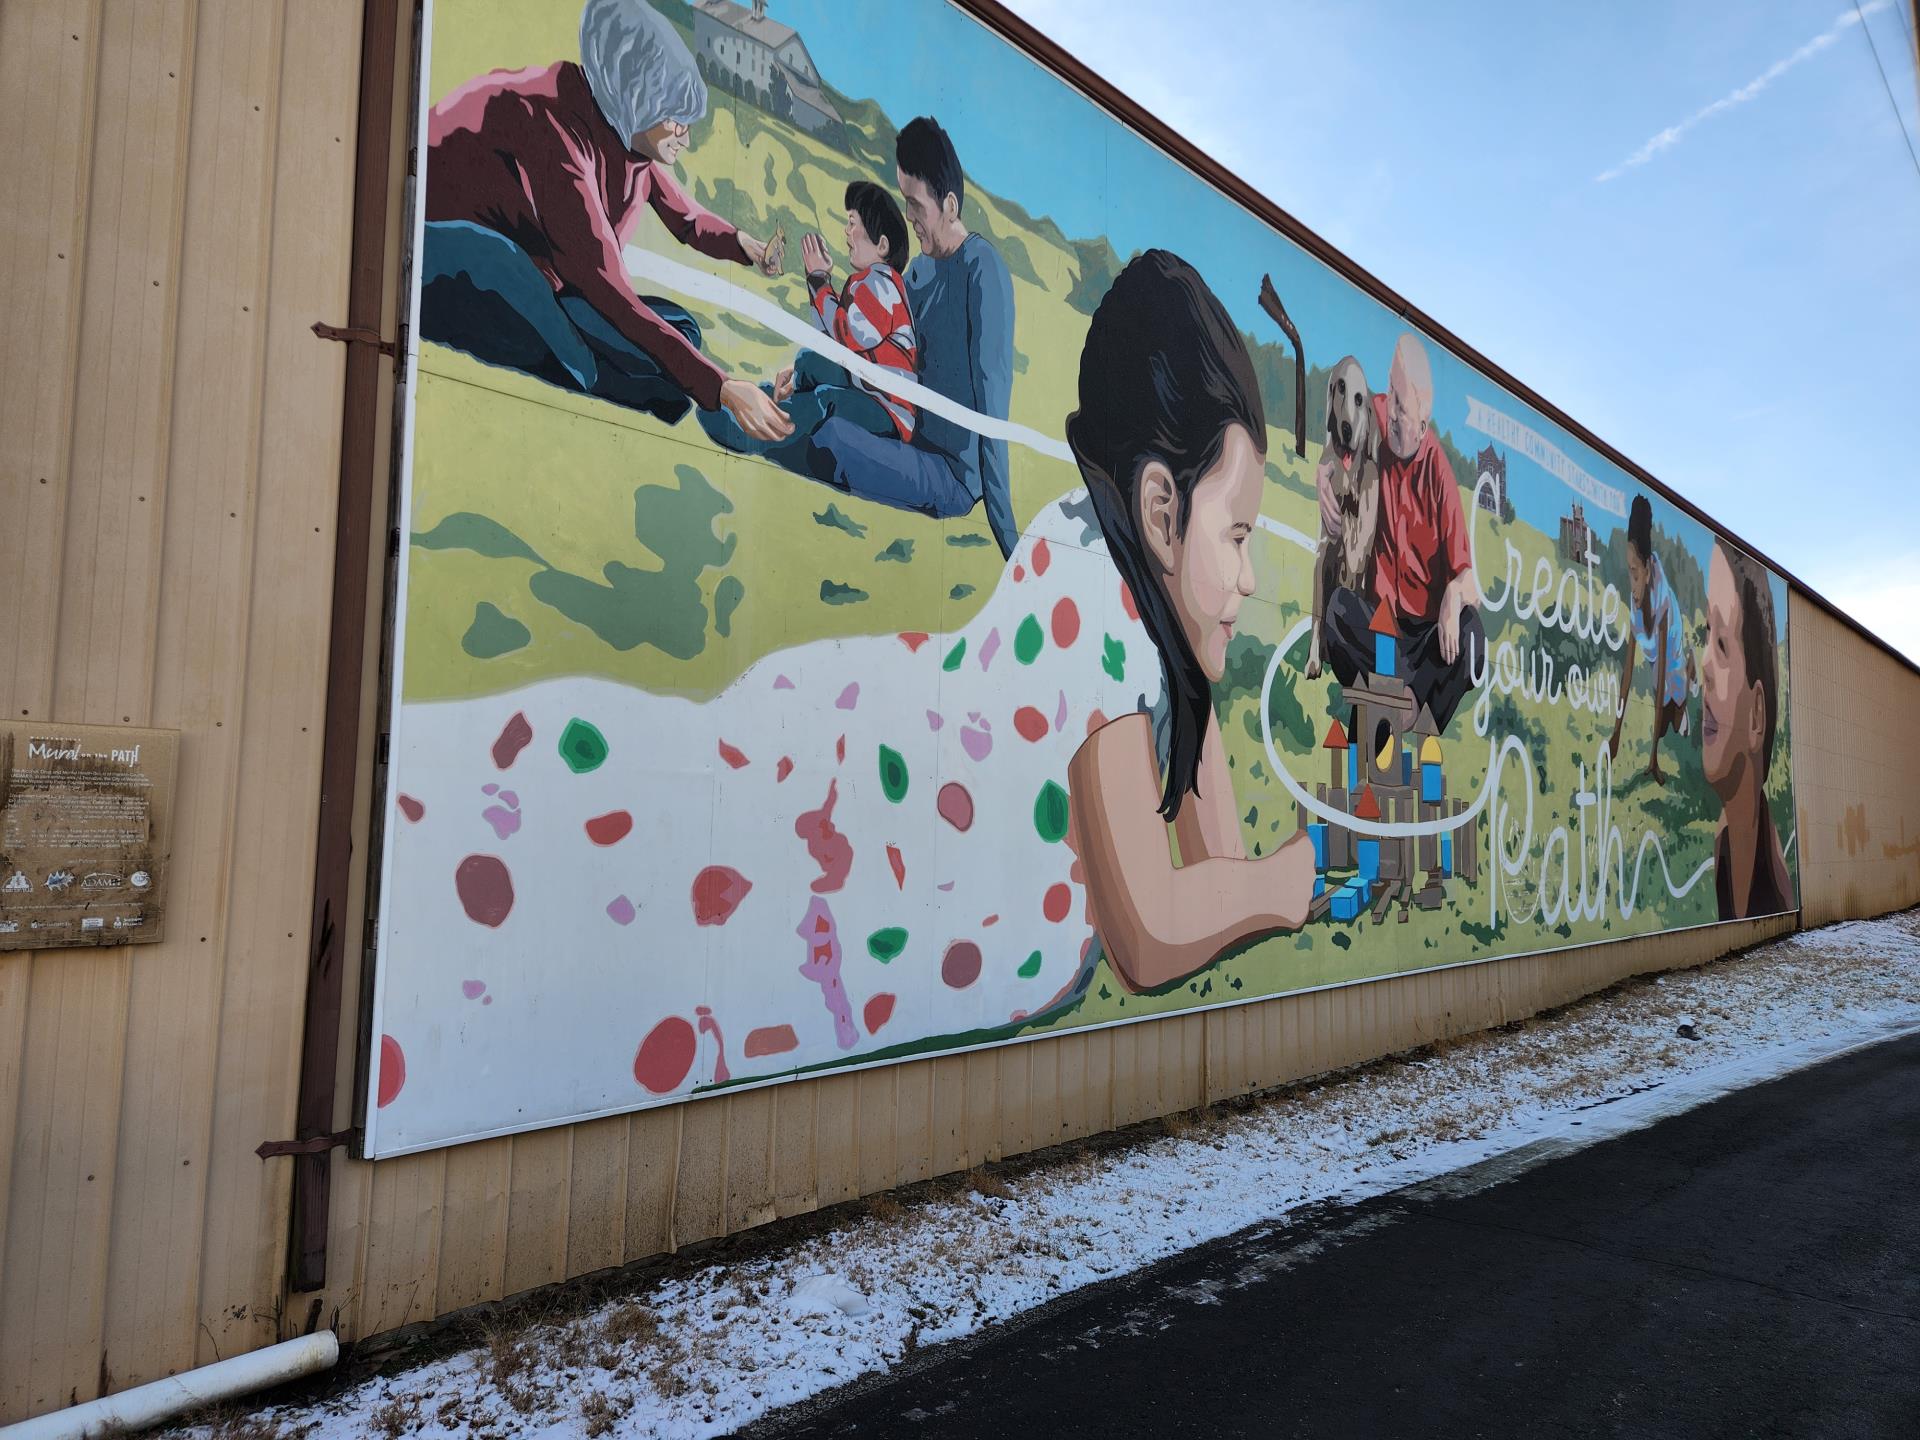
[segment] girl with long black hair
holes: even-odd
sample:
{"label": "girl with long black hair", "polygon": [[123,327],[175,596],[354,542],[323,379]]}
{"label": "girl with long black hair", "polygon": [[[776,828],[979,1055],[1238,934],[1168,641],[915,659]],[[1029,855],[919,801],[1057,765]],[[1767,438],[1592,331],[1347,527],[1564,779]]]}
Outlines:
{"label": "girl with long black hair", "polygon": [[[1067,441],[1087,484],[1109,549],[1163,663],[1169,714],[1162,746],[1147,715],[1134,713],[1090,734],[1070,765],[1075,842],[1085,870],[1092,919],[1116,976],[1137,990],[1157,989],[1185,978],[1239,942],[1302,924],[1311,898],[1314,859],[1304,831],[1264,858],[1247,859],[1212,698],[1241,605],[1255,588],[1250,546],[1263,486],[1266,430],[1261,399],[1245,345],[1218,299],[1190,264],[1158,249],[1138,256],[1118,275],[1092,318],[1079,373],[1079,407],[1067,422]],[[1171,859],[1165,828],[1171,822],[1181,863]]]}

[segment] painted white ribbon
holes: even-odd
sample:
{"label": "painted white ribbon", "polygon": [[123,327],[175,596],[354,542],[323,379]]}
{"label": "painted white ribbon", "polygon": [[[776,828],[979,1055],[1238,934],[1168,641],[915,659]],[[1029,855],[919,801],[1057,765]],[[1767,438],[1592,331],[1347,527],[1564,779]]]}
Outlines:
{"label": "painted white ribbon", "polygon": [[623,253],[631,277],[737,314],[835,362],[872,385],[984,437],[1006,441],[1071,464],[1073,458],[1066,444],[1027,426],[977,412],[889,368],[878,365],[843,346],[810,323],[762,297],[744,290],[729,279],[689,266],[657,252],[630,244]]}

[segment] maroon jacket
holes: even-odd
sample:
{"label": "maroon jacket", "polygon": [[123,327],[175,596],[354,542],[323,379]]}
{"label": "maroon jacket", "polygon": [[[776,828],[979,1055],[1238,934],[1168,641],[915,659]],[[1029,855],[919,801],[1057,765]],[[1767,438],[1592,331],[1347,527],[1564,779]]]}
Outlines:
{"label": "maroon jacket", "polygon": [[667,167],[633,153],[605,120],[577,63],[561,62],[545,68],[494,72],[460,86],[430,110],[426,220],[472,222],[499,232],[522,247],[559,292],[580,294],[629,341],[650,356],[705,410],[717,410],[724,372],[637,296],[626,274],[621,252],[649,206],[678,241],[714,258],[749,264],[735,227],[695,203],[676,183]]}

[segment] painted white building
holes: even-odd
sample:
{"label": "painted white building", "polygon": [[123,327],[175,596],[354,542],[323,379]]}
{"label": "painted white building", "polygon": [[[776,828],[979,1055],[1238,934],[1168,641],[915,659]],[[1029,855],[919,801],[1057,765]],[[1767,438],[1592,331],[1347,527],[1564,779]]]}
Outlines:
{"label": "painted white building", "polygon": [[798,31],[767,16],[765,0],[752,0],[749,6],[730,0],[693,0],[696,56],[708,81],[735,89],[754,92],[762,104],[772,104],[783,95],[793,123],[812,133],[839,122],[841,117],[823,93],[821,78]]}

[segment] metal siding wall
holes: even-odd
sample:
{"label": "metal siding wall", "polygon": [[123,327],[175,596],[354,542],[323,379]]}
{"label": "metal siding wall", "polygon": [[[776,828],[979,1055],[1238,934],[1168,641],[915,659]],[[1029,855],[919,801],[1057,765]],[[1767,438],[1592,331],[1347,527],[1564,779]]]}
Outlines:
{"label": "metal siding wall", "polygon": [[6,523],[0,526],[0,703],[12,717],[155,725],[183,732],[166,940],[149,946],[0,956],[0,1421],[46,1410],[275,1339],[286,1228],[285,1162],[261,1163],[252,1147],[290,1132],[298,1057],[343,355],[306,329],[344,304],[359,30],[354,0],[278,5],[242,0],[15,0],[0,9],[0,186],[8,196],[0,269],[12,323],[0,335],[0,443]]}
{"label": "metal siding wall", "polygon": [[1920,904],[1920,726],[1920,675],[1796,592],[1790,599],[1792,683],[1789,688],[1802,895],[1806,923],[1811,926]]}
{"label": "metal siding wall", "polygon": [[[163,945],[0,958],[0,1421],[138,1382],[306,1329],[314,1298],[282,1292],[290,1161],[259,1162],[253,1145],[291,1132],[299,1050],[343,353],[306,329],[345,306],[360,16],[354,0],[291,4],[31,0],[0,7],[0,129],[22,141],[0,151],[7,206],[0,283],[17,323],[0,335],[0,444],[9,524],[0,529],[0,595],[17,622],[0,636],[0,700],[9,714],[174,725],[184,731],[171,928]],[[1519,1018],[1639,972],[1692,964],[1791,930],[1791,919],[1703,930],[1397,979],[755,1091],[368,1165],[336,1151],[329,1275],[316,1318],[356,1338],[823,1206]],[[1791,696],[1803,891],[1809,924],[1920,902],[1920,754],[1910,744],[1920,678],[1796,593]],[[350,1121],[357,977],[349,973],[336,1123]],[[390,253],[400,253],[405,123],[396,126]],[[362,722],[367,761],[377,725],[370,682]]]}

